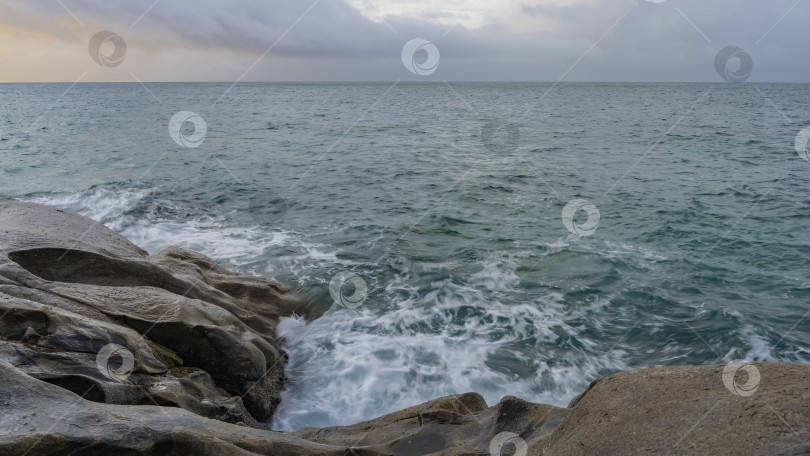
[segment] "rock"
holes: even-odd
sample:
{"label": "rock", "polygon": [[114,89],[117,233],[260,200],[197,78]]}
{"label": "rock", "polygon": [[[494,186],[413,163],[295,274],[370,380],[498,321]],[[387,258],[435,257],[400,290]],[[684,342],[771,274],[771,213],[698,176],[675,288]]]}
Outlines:
{"label": "rock", "polygon": [[346,454],[344,449],[313,443],[280,433],[211,420],[177,407],[162,407],[151,405],[137,407],[88,401],[58,386],[34,379],[3,359],[0,359],[0,454],[9,456],[83,454],[104,455],[108,454],[121,455],[304,455],[341,456]]}
{"label": "rock", "polygon": [[292,289],[267,279],[236,276],[204,256],[178,248],[170,248],[151,256],[113,231],[85,217],[34,204],[12,203],[0,207],[0,330],[0,351],[5,359],[32,376],[101,402],[132,405],[151,404],[178,406],[207,417],[263,427],[277,405],[284,382],[285,355],[273,336],[279,317],[306,312],[310,301],[292,293]]}
{"label": "rock", "polygon": [[[608,454],[612,455],[647,454],[748,455],[809,454],[810,430],[810,366],[784,363],[751,363],[760,376],[758,387],[750,396],[735,394],[724,383],[724,366],[676,366],[619,373],[594,382],[543,446],[537,449],[539,454],[584,455]],[[745,384],[748,378],[744,372],[737,372],[736,384]]]}
{"label": "rock", "polygon": [[[162,455],[232,455],[315,456],[376,455],[402,456],[431,454],[452,455],[487,454],[493,433],[505,430],[527,436],[530,442],[541,442],[552,428],[536,424],[558,422],[569,410],[548,406],[531,404],[512,398],[488,409],[481,396],[472,393],[433,401],[354,426],[304,430],[288,434],[214,421],[176,407],[143,406],[137,407],[88,401],[55,385],[36,380],[0,357],[0,455],[38,454],[43,456],[69,454]],[[503,410],[505,402],[516,404],[528,414],[516,420],[504,419]],[[533,423],[524,429],[518,423]]]}
{"label": "rock", "polygon": [[530,403],[509,395],[490,408],[476,392],[446,397],[354,425],[285,433],[269,431],[264,423],[272,416],[284,385],[286,357],[274,337],[279,318],[295,313],[315,318],[312,303],[284,285],[266,279],[236,276],[203,255],[172,247],[151,256],[116,233],[84,217],[33,204],[10,203],[0,207],[0,455],[114,454],[119,455],[354,455],[358,456],[475,455],[623,455],[628,454],[797,455],[810,453],[810,366],[778,363],[757,363],[745,365],[668,367],[621,373],[595,381],[566,408]]}
{"label": "rock", "polygon": [[465,394],[438,399],[375,419],[350,426],[335,427],[322,429],[306,429],[290,434],[309,441],[353,448],[377,447],[380,453],[370,453],[398,456],[419,456],[428,454],[449,455],[488,454],[491,442],[496,435],[506,432],[522,436],[530,445],[539,445],[570,411],[549,405],[533,404],[514,397],[506,397],[498,404],[489,408],[481,396],[475,393]]}

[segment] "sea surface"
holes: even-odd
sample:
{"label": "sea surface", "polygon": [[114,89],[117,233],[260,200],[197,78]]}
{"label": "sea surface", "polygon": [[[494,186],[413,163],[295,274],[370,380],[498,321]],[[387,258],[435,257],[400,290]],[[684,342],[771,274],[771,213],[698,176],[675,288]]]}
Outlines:
{"label": "sea surface", "polygon": [[[153,253],[172,245],[199,251],[238,273],[276,278],[315,298],[320,319],[288,318],[280,324],[280,337],[290,356],[288,387],[271,426],[283,430],[354,423],[445,395],[477,391],[492,405],[506,394],[563,407],[593,379],[627,369],[749,360],[810,362],[810,168],[794,147],[796,135],[810,123],[810,85],[724,84],[393,84],[134,83],[130,84],[0,84],[0,198],[45,203],[93,217]],[[168,127],[174,114],[192,111],[207,129],[185,122],[173,140]],[[338,302],[333,299],[329,283],[337,283]]]}

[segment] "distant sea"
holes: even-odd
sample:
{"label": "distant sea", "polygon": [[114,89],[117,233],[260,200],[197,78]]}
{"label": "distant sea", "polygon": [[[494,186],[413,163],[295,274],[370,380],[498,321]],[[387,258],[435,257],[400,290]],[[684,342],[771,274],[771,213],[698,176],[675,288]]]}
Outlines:
{"label": "distant sea", "polygon": [[[316,298],[322,317],[314,321],[289,317],[279,327],[289,357],[289,386],[271,426],[284,430],[353,423],[445,395],[476,390],[492,405],[506,394],[563,407],[593,379],[627,369],[749,360],[810,362],[810,201],[810,163],[796,153],[794,138],[810,121],[810,85],[724,84],[320,84],[237,84],[124,84],[0,84],[0,194],[3,200],[33,201],[75,211],[98,220],[151,252],[173,245],[199,251],[237,272],[276,278]],[[337,296],[351,298],[349,306],[336,304],[328,288],[336,276],[347,281]]]}

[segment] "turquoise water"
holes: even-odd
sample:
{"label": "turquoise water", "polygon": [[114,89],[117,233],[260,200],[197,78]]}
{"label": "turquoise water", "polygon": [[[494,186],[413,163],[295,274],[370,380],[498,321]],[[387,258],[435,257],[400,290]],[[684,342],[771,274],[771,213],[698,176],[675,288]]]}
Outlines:
{"label": "turquoise water", "polygon": [[[347,424],[448,394],[477,391],[491,404],[507,393],[533,401],[564,405],[593,379],[621,370],[666,365],[721,363],[736,359],[809,362],[810,308],[810,164],[795,151],[794,138],[810,121],[810,85],[660,84],[238,84],[223,97],[230,84],[112,84],[0,85],[0,194],[4,198],[39,202],[76,211],[101,221],[153,253],[172,244],[200,251],[241,273],[276,277],[315,297],[324,314],[319,320],[285,319],[279,328],[290,357],[290,382],[272,426],[278,429]],[[199,114],[208,128],[200,147],[186,149],[172,140],[167,127],[174,113],[186,110]],[[359,276],[369,291],[356,310],[335,304],[328,290],[333,277],[345,271]],[[563,225],[563,208],[576,199],[586,200],[600,213],[596,230],[576,236]],[[588,229],[585,211],[578,211],[572,223]],[[190,137],[194,129],[186,122],[181,133]]]}

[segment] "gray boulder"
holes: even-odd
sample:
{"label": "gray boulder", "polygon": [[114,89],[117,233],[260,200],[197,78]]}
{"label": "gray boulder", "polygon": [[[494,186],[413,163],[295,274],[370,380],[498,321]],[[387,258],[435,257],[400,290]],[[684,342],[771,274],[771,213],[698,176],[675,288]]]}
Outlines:
{"label": "gray boulder", "polygon": [[283,386],[286,357],[273,336],[279,316],[306,312],[309,302],[283,285],[266,279],[238,276],[223,269],[204,256],[178,248],[170,248],[151,256],[105,226],[81,216],[34,204],[11,203],[0,207],[0,351],[5,359],[29,375],[100,402],[135,405],[175,405],[206,417],[263,427],[277,406]]}
{"label": "gray boulder", "polygon": [[625,372],[594,381],[548,440],[537,449],[537,454],[572,455],[619,455],[642,454],[699,455],[810,455],[810,366],[785,363],[750,363],[739,369],[727,369],[723,366],[676,366]]}

